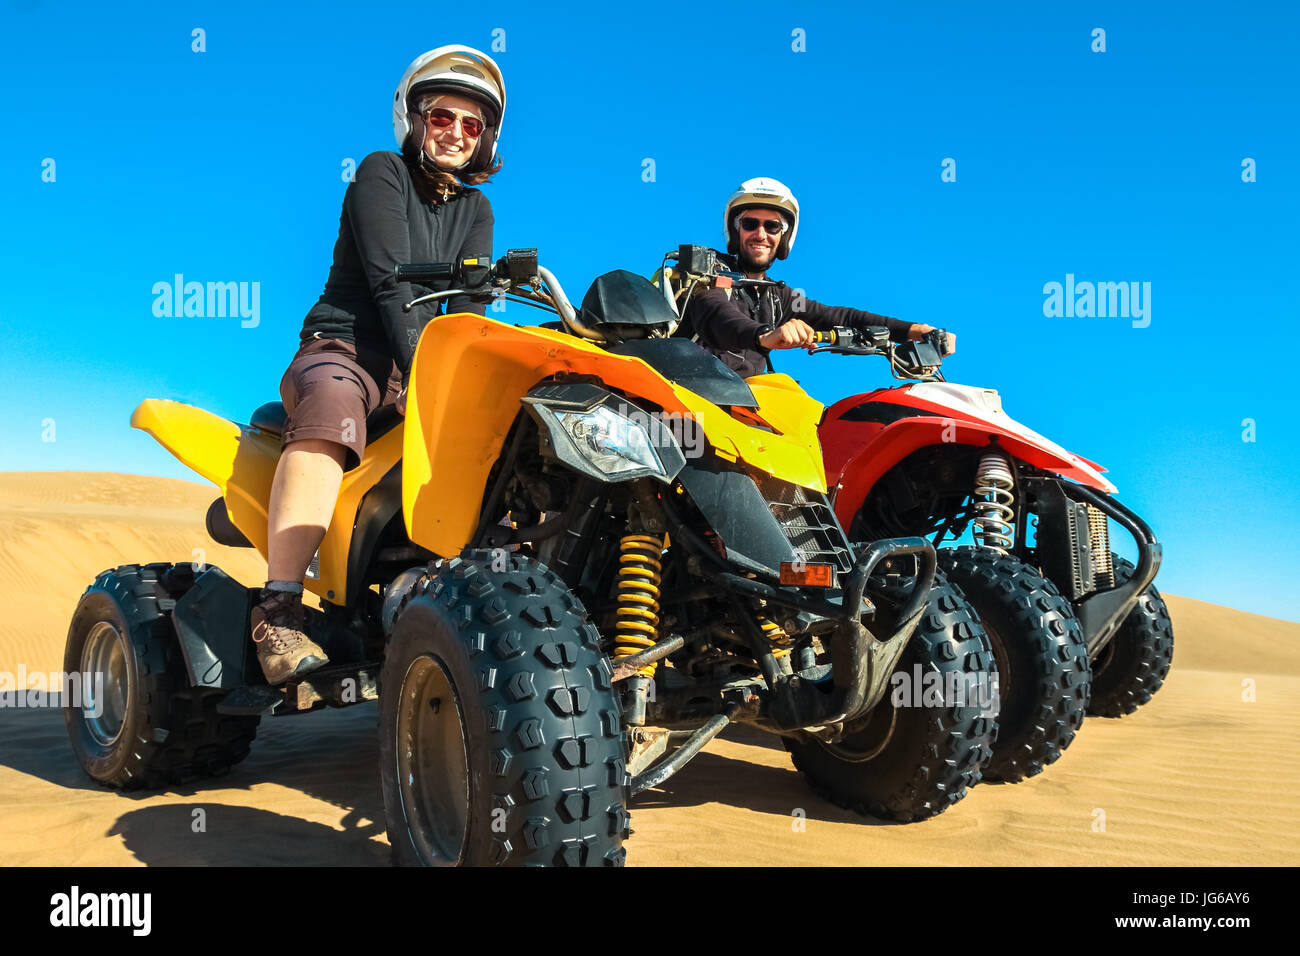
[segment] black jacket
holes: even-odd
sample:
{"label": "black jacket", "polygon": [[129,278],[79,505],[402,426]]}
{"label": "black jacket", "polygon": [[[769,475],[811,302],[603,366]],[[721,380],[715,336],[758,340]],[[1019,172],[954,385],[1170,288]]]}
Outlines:
{"label": "black jacket", "polygon": [[[697,338],[698,343],[743,377],[762,373],[768,368],[768,351],[757,346],[757,333],[764,326],[776,327],[792,318],[799,318],[815,329],[826,330],[837,326],[858,328],[868,326],[887,327],[895,340],[903,340],[911,323],[895,318],[845,307],[827,306],[806,297],[797,302],[795,291],[782,283],[776,287],[752,288],[712,289],[691,298],[677,334]],[[719,255],[719,260],[729,269],[736,269],[733,257]]]}
{"label": "black jacket", "polygon": [[[302,342],[314,337],[343,339],[361,348],[390,353],[402,373],[408,372],[419,333],[430,318],[440,313],[438,301],[403,313],[401,305],[423,293],[451,288],[450,282],[433,283],[432,287],[396,281],[393,268],[400,263],[453,261],[472,256],[491,257],[493,216],[489,201],[478,189],[464,188],[444,203],[427,203],[419,196],[404,158],[393,152],[373,152],[362,161],[344,195],[338,238],[324,292],[306,316],[301,334]],[[458,297],[445,301],[448,312],[466,311],[484,314],[484,306]]]}

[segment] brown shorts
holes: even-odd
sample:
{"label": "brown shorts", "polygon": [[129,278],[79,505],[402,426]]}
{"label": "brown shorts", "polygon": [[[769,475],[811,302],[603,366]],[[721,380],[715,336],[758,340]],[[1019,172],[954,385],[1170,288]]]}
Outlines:
{"label": "brown shorts", "polygon": [[321,438],[343,445],[347,450],[345,471],[359,466],[365,448],[367,416],[381,406],[395,403],[400,391],[402,376],[390,355],[373,349],[358,350],[356,345],[338,339],[321,338],[309,340],[301,346],[282,378],[279,391],[288,416],[282,435],[282,448],[301,439]]}

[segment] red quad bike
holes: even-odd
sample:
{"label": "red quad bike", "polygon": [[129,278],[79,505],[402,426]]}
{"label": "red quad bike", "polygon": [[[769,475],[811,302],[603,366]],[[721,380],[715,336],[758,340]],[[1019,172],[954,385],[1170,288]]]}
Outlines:
{"label": "red quad bike", "polygon": [[[846,398],[825,411],[818,431],[835,514],[855,542],[894,536],[928,537],[934,547],[958,542],[969,528],[977,546],[939,550],[939,565],[976,608],[992,645],[998,677],[998,738],[982,777],[1013,783],[1043,771],[1072,741],[1086,712],[1119,717],[1146,702],[1162,684],[1172,658],[1172,631],[1166,607],[1152,585],[1162,552],[1146,524],[1114,498],[1115,487],[1102,476],[1103,467],[1072,454],[1005,415],[997,391],[947,383],[939,371],[944,330],[931,331],[922,342],[892,343],[885,328],[819,331],[812,352],[886,356],[895,377],[916,383]],[[685,244],[664,257],[660,278],[665,295],[683,315],[691,298],[710,288],[774,285],[723,269],[715,251]],[[1109,523],[1112,519],[1136,539],[1137,568],[1110,552]]]}
{"label": "red quad bike", "polygon": [[[977,546],[939,549],[939,567],[961,587],[980,615],[993,647],[1000,684],[999,736],[984,779],[1015,782],[1038,773],[1060,756],[1088,713],[1112,717],[1132,713],[1160,688],[1172,663],[1173,636],[1168,610],[1152,583],[1161,562],[1161,547],[1144,521],[1119,502],[1102,466],[1069,452],[1006,415],[997,390],[946,382],[940,372],[942,329],[917,342],[891,343],[885,329],[840,329],[818,334],[814,352],[886,356],[893,376],[911,383],[848,397],[828,408],[819,427],[829,487],[835,488],[834,510],[853,541],[908,535],[929,538],[935,547],[958,540],[969,527]],[[1109,522],[1123,528],[1137,542],[1137,567],[1110,551]]]}

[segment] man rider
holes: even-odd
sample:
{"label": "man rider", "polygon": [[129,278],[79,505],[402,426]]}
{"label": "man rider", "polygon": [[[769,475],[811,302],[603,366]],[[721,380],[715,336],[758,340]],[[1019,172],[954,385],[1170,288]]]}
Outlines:
{"label": "man rider", "polygon": [[[934,327],[855,309],[825,305],[799,295],[782,282],[774,286],[714,288],[690,298],[678,334],[691,337],[744,378],[770,369],[770,350],[812,346],[814,332],[837,327],[887,327],[894,341],[918,340]],[[727,254],[717,256],[724,267],[753,279],[767,279],[766,271],[776,259],[784,260],[793,247],[799,224],[799,205],[789,188],[772,178],[754,178],[743,183],[727,200],[724,212],[724,230],[727,241]],[[947,353],[955,351],[955,336],[947,334]]]}

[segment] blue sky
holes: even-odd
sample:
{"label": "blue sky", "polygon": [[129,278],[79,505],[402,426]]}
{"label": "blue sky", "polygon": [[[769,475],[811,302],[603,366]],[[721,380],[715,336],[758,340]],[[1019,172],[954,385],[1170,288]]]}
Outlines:
{"label": "blue sky", "polygon": [[[276,395],[303,317],[322,289],[337,231],[344,162],[393,145],[388,101],[404,67],[419,52],[452,41],[489,48],[497,29],[510,100],[500,147],[506,168],[486,190],[496,211],[496,250],[533,245],[576,297],[596,275],[620,267],[646,273],[679,242],[720,243],[720,203],[740,179],[772,175],[794,188],[804,212],[795,253],[773,273],[822,302],[857,306],[955,330],[960,351],[946,366],[950,380],[999,388],[1008,414],[1109,469],[1123,500],[1147,518],[1166,547],[1165,590],[1300,621],[1296,397],[1285,359],[1297,333],[1300,190],[1291,164],[1300,152],[1296,7],[1286,4],[809,5],[734,3],[691,8],[691,23],[677,26],[680,7],[501,3],[478,15],[468,5],[196,4],[95,6],[11,0],[1,7],[0,90],[4,105],[0,290],[0,470],[103,470],[194,477],[127,421],[143,397],[179,398],[237,420]],[[233,318],[155,318],[152,287],[180,272],[189,280],[259,282],[261,314],[254,329]],[[1076,281],[1151,282],[1151,320],[1044,316],[1045,283]],[[785,353],[780,364],[823,402],[890,383],[882,362]],[[940,180],[944,159],[956,160],[956,182]],[[515,307],[508,319],[531,323],[541,314]],[[1094,28],[1105,29],[1106,52],[1092,52]],[[1244,159],[1255,160],[1256,182],[1242,182]],[[193,29],[204,30],[205,52],[193,52]]]}

